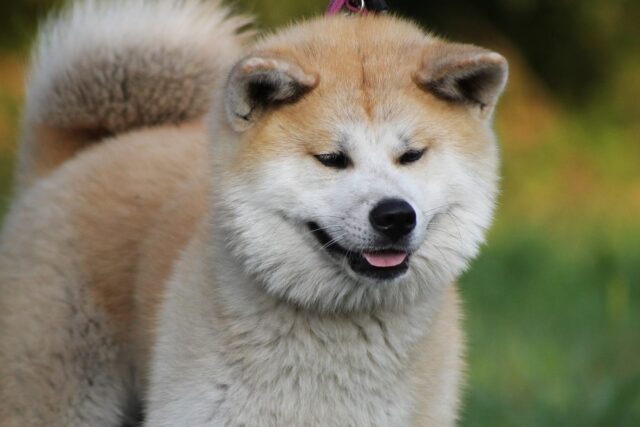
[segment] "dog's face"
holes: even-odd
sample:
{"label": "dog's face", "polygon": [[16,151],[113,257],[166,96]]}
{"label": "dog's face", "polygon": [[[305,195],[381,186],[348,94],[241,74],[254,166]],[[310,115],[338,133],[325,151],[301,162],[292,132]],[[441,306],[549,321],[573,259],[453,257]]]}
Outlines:
{"label": "dog's face", "polygon": [[408,304],[453,280],[476,254],[492,215],[497,186],[497,151],[490,128],[491,112],[506,80],[506,63],[501,56],[475,47],[447,44],[425,35],[415,27],[390,17],[337,18],[312,21],[265,40],[253,54],[236,65],[228,81],[225,101],[228,118],[239,139],[236,146],[213,150],[220,176],[217,214],[232,253],[269,293],[303,306],[337,311],[366,309],[378,306]]}

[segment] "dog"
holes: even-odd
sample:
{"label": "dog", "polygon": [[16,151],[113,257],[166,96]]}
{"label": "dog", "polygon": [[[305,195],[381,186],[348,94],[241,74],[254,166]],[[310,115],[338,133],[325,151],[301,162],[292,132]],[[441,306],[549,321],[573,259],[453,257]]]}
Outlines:
{"label": "dog", "polygon": [[317,17],[255,39],[248,29],[250,19],[231,13],[218,3],[193,0],[109,1],[84,0],[49,20],[40,32],[28,81],[14,197],[0,240],[0,425],[7,426],[250,426],[450,426],[456,423],[463,380],[463,343],[456,280],[477,254],[491,222],[498,189],[499,152],[491,126],[494,109],[507,80],[508,64],[502,55],[476,46],[447,42],[392,14]]}

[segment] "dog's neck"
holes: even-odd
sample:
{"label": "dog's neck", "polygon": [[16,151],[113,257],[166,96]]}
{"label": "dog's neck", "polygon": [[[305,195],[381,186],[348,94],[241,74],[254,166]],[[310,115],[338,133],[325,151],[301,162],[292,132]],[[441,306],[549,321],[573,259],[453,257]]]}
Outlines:
{"label": "dog's neck", "polygon": [[[440,293],[408,307],[355,313],[323,314],[295,306],[271,296],[243,272],[242,266],[228,253],[220,239],[211,239],[211,234],[205,232],[193,241],[183,256],[170,287],[162,315],[152,382],[154,393],[150,398],[151,407],[159,418],[190,414],[191,418],[175,418],[176,423],[194,425],[253,425],[255,420],[268,418],[278,425],[368,425],[391,426],[409,424],[412,405],[412,362],[415,357],[416,344],[430,332],[430,324],[440,304]],[[178,390],[180,395],[165,394],[162,390]]]}

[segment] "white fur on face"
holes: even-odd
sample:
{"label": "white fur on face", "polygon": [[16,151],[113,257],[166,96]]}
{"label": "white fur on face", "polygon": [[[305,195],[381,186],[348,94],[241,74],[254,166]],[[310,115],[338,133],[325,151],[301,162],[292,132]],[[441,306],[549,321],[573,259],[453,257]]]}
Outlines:
{"label": "white fur on face", "polygon": [[[476,254],[491,220],[497,186],[497,151],[488,127],[483,127],[485,133],[477,138],[487,141],[479,152],[466,150],[455,129],[436,123],[424,123],[424,118],[401,111],[393,117],[378,121],[354,120],[338,122],[334,125],[335,151],[343,151],[351,158],[352,166],[343,170],[326,168],[310,155],[302,156],[299,152],[271,157],[238,175],[230,175],[220,196],[220,213],[231,251],[268,292],[301,305],[326,310],[356,310],[410,303],[454,280]],[[306,226],[310,221],[318,224],[344,249],[360,252],[377,248],[377,235],[369,221],[369,212],[379,201],[390,198],[405,200],[415,209],[417,218],[416,228],[406,240],[404,249],[411,254],[408,272],[394,279],[383,281],[362,276],[352,271],[345,257],[331,255],[322,247]],[[422,159],[413,164],[401,165],[397,160],[407,149],[424,149],[427,138],[431,143]]]}

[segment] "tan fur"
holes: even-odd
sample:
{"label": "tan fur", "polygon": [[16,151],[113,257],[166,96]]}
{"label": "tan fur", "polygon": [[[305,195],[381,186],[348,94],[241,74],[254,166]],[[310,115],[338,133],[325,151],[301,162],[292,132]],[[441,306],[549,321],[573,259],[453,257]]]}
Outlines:
{"label": "tan fur", "polygon": [[[88,272],[97,304],[105,310],[111,320],[118,341],[130,343],[126,345],[137,357],[133,363],[139,372],[145,372],[154,330],[154,326],[165,283],[179,252],[190,238],[195,227],[204,214],[207,198],[207,163],[206,135],[202,126],[188,125],[180,127],[169,127],[135,133],[96,147],[94,151],[86,153],[66,179],[75,189],[76,197],[84,201],[69,212],[87,245],[82,251],[87,260]],[[74,184],[84,181],[78,177],[88,174],[92,177],[85,185]]]}

